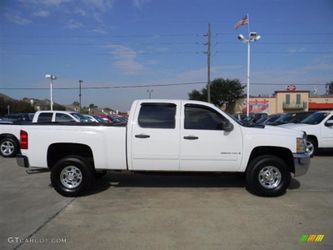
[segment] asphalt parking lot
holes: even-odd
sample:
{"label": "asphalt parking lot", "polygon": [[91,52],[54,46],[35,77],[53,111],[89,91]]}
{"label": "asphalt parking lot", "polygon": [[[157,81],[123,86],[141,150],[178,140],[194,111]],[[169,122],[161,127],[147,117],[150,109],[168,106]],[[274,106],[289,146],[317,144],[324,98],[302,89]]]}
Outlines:
{"label": "asphalt parking lot", "polygon": [[[49,172],[27,175],[24,169],[17,166],[14,159],[0,158],[0,196],[1,200],[0,215],[0,249],[180,249],[333,249],[333,156],[323,155],[313,157],[310,171],[306,175],[293,180],[287,193],[283,196],[275,198],[263,198],[252,195],[245,189],[243,175],[191,175],[159,176],[117,173],[111,173],[100,180],[90,194],[79,198],[63,198],[50,187]],[[321,242],[307,242],[300,240],[303,235],[325,235]]]}

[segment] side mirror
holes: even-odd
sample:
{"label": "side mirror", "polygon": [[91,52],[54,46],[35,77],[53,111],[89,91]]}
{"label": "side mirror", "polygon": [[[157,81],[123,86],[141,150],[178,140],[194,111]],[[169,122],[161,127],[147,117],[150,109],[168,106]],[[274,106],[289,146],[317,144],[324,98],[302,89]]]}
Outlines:
{"label": "side mirror", "polygon": [[228,121],[228,122],[225,123],[223,127],[223,130],[227,132],[231,132],[234,128],[234,127],[232,123]]}
{"label": "side mirror", "polygon": [[333,120],[328,120],[325,124],[325,126],[330,127],[332,127],[333,125]]}

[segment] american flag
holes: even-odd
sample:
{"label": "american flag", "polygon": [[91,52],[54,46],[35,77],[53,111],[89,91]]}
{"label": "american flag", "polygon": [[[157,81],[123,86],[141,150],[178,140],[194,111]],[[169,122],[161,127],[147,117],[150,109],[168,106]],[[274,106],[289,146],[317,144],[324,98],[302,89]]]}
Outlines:
{"label": "american flag", "polygon": [[236,28],[234,29],[238,29],[241,25],[245,25],[249,24],[249,20],[247,16],[246,16],[240,20],[236,23],[234,27]]}

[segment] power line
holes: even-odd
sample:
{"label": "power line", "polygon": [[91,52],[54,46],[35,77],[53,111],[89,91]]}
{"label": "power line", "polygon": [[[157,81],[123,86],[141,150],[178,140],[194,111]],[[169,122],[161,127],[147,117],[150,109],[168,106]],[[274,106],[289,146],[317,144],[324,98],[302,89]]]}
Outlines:
{"label": "power line", "polygon": [[[114,89],[129,89],[134,88],[161,87],[169,87],[187,85],[207,84],[208,83],[204,81],[199,81],[197,82],[172,83],[151,84],[133,85],[125,85],[103,86],[83,86],[82,89],[89,90],[93,90]],[[0,90],[49,90],[49,88],[47,87],[0,87]],[[266,86],[282,86],[287,84],[285,83],[279,83],[259,82],[251,83],[251,85]],[[298,83],[295,85],[300,86],[312,86],[314,85],[319,86],[324,86],[327,84],[325,83]],[[55,87],[52,89],[63,90],[76,90],[79,88],[77,87]],[[245,85],[245,82],[241,84]]]}
{"label": "power line", "polygon": [[[175,83],[171,83],[151,84],[134,85],[130,85],[100,86],[83,86],[82,89],[88,90],[109,89],[122,89],[137,88],[158,87],[167,87],[176,86],[189,85],[204,84],[207,82],[203,82],[197,81],[199,82],[191,82]],[[50,88],[46,87],[0,87],[1,90],[47,90]],[[54,89],[63,90],[76,90],[79,88],[75,87],[54,87]]]}

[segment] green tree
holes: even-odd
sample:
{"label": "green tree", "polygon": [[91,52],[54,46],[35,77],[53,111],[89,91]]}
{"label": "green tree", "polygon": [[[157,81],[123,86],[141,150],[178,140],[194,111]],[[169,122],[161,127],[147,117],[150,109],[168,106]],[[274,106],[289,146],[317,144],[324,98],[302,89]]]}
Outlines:
{"label": "green tree", "polygon": [[[214,79],[211,83],[211,88],[210,86],[211,94],[211,102],[215,105],[219,107],[226,104],[227,111],[232,111],[237,100],[244,97],[244,90],[245,86],[242,85],[238,79],[227,79],[220,78]],[[192,100],[207,101],[207,86],[200,91],[194,89],[189,95],[189,99]]]}
{"label": "green tree", "polygon": [[327,94],[332,95],[333,95],[333,81],[326,83]]}

